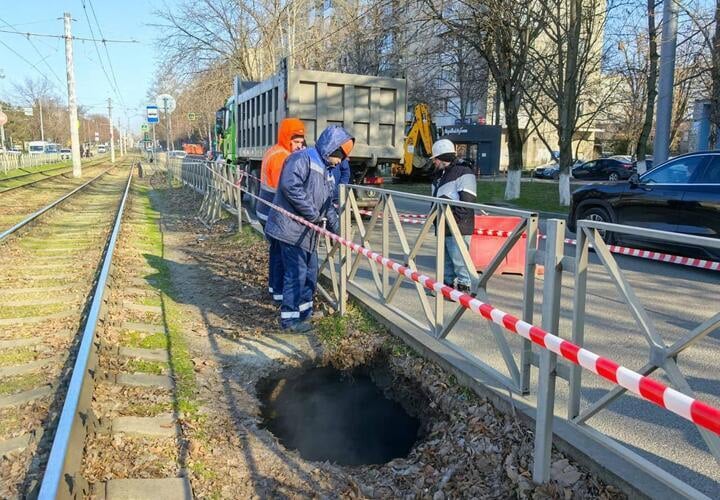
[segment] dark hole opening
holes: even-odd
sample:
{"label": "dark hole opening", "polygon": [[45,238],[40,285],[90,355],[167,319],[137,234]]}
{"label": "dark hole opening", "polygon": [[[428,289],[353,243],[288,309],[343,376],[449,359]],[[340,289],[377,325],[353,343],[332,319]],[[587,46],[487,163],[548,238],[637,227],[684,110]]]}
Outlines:
{"label": "dark hole opening", "polygon": [[330,367],[322,367],[310,369],[293,377],[262,381],[258,386],[258,395],[262,403],[263,427],[273,433],[285,447],[297,450],[304,459],[316,461],[330,461],[343,465],[381,464],[400,457],[405,457],[419,437],[421,430],[421,421],[409,415],[400,403],[386,397],[383,390],[375,383],[366,369],[358,368],[350,372],[342,372]]}

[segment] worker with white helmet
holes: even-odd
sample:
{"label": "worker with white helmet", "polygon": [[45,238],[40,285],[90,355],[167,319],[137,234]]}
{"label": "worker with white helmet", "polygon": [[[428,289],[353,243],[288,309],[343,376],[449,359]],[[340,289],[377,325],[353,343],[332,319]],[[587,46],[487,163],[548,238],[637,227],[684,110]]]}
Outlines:
{"label": "worker with white helmet", "polygon": [[[436,197],[465,202],[477,202],[477,183],[475,175],[467,163],[457,158],[455,146],[450,140],[440,139],[433,144],[431,158],[435,167],[435,174],[432,184],[432,195]],[[471,287],[471,278],[456,240],[452,234],[448,225],[446,225],[445,234],[445,244],[444,283],[464,292],[469,292]],[[468,208],[452,206],[451,210],[464,241],[468,247],[474,230],[474,211]]]}

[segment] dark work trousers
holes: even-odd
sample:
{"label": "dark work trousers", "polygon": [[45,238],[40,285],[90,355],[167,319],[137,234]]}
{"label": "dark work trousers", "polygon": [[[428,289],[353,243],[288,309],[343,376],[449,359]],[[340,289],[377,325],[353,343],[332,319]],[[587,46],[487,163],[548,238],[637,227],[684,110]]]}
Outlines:
{"label": "dark work trousers", "polygon": [[283,299],[284,279],[284,271],[283,258],[281,248],[281,243],[277,240],[271,237],[266,237],[269,243],[269,291],[274,301],[281,302]]}
{"label": "dark work trousers", "polygon": [[317,285],[318,265],[317,252],[308,252],[297,246],[277,241],[280,246],[284,270],[283,297],[281,307],[281,328],[288,328],[294,324],[307,319],[312,314],[313,306],[313,296]]}

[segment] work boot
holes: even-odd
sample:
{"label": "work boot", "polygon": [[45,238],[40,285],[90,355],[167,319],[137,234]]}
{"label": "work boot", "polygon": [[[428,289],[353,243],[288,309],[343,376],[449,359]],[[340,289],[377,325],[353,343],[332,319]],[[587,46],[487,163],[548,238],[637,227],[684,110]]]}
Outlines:
{"label": "work boot", "polygon": [[291,331],[295,333],[300,333],[302,334],[307,333],[313,330],[313,326],[309,322],[305,321],[302,321],[295,323],[288,328]]}

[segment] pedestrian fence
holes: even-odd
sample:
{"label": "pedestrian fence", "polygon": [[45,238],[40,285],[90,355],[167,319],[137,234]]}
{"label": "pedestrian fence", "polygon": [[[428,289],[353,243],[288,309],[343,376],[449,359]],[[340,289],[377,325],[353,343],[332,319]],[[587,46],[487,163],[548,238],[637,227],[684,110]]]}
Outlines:
{"label": "pedestrian fence", "polygon": [[0,153],[0,168],[4,174],[16,169],[39,166],[42,165],[59,163],[63,161],[59,153],[28,154]]}
{"label": "pedestrian fence", "polygon": [[[543,249],[538,249],[538,218],[537,213],[428,197],[363,186],[340,186],[340,234],[336,235],[256,196],[248,186],[253,181],[244,171],[221,163],[190,161],[168,162],[168,175],[204,195],[200,215],[213,220],[220,205],[238,217],[238,224],[255,219],[243,204],[264,203],[324,236],[324,260],[320,271],[327,269],[332,289],[319,291],[344,315],[349,284],[358,289],[363,300],[374,300],[418,327],[425,334],[439,340],[512,391],[522,394],[530,393],[530,367],[537,367],[537,407],[533,477],[537,483],[549,480],[553,419],[556,412],[555,389],[558,378],[567,382],[569,389],[567,422],[593,440],[619,453],[679,496],[703,498],[705,495],[614,439],[588,426],[586,421],[628,392],[675,414],[694,424],[716,461],[720,462],[720,409],[697,398],[678,366],[678,355],[720,327],[720,311],[667,346],[600,234],[604,230],[720,250],[720,241],[711,239],[592,221],[578,221],[575,258],[564,255],[564,220],[549,220]],[[592,247],[649,344],[649,363],[636,371],[584,348],[589,260]],[[495,258],[478,274],[475,270],[451,211],[453,205],[493,214],[520,218]],[[519,317],[490,305],[487,286],[503,258],[521,238],[527,238],[525,270],[522,280]],[[478,332],[466,331],[450,333],[467,310],[485,320],[505,363],[506,373],[501,372],[457,344],[458,339]],[[474,283],[467,294],[443,283],[445,235],[456,240]],[[550,332],[558,332],[563,273],[573,274],[572,337],[569,341]],[[398,197],[429,203],[432,208],[425,217],[403,218],[423,221],[414,236],[406,232],[395,201]],[[615,387],[594,403],[581,409],[581,393],[585,371],[595,374]],[[394,301],[403,283],[413,286],[424,317],[417,319]],[[533,316],[535,301],[535,266],[545,265],[541,326],[536,326]],[[429,243],[435,248],[434,278],[419,269],[420,249]],[[370,190],[379,194],[378,204],[371,210],[360,210],[356,198]],[[507,331],[521,338],[518,365],[506,337]],[[648,376],[662,367],[674,388]],[[447,298],[455,307],[448,318],[444,311]],[[362,265],[370,287],[357,277]]]}
{"label": "pedestrian fence", "polygon": [[[720,271],[720,262],[711,260],[674,255],[665,253],[634,248],[615,245],[607,245],[608,251],[618,254],[645,259],[668,263],[681,265],[714,271]],[[509,237],[512,232],[495,229],[487,228],[475,228],[474,234],[484,236]],[[422,214],[399,214],[399,219],[401,223],[423,225],[426,216]],[[577,245],[577,239],[564,238],[564,244]],[[363,215],[369,216],[373,214],[370,210],[362,210],[358,211]],[[538,238],[543,240],[548,238],[546,234],[538,234]],[[523,234],[523,238],[527,237]]]}

